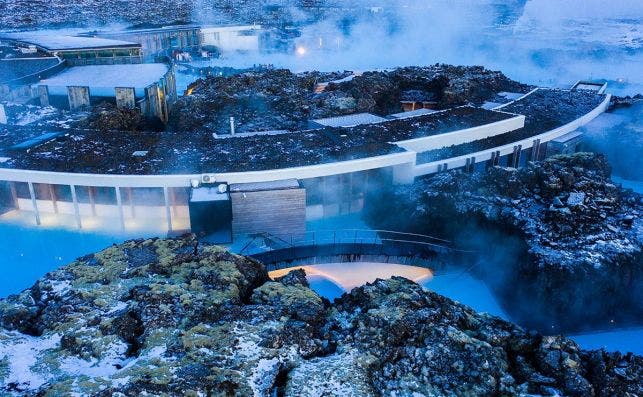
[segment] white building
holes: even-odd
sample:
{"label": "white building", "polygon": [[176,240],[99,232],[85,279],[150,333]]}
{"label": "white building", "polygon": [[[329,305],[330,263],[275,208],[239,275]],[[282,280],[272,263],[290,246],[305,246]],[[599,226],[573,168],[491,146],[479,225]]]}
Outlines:
{"label": "white building", "polygon": [[218,48],[223,52],[232,51],[259,51],[261,27],[260,25],[247,25],[243,26],[231,26],[201,27],[201,42],[202,46],[214,46]]}

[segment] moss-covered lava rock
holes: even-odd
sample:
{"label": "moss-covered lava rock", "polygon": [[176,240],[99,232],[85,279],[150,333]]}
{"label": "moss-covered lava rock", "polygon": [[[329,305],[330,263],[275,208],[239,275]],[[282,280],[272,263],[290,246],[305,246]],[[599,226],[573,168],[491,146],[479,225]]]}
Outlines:
{"label": "moss-covered lava rock", "polygon": [[296,271],[278,280],[270,280],[262,263],[232,254],[219,247],[200,244],[190,236],[178,239],[155,239],[131,241],[82,258],[44,277],[28,290],[0,301],[0,394],[46,396],[77,395],[103,396],[176,395],[186,396],[223,395],[258,396],[281,395],[491,395],[527,393],[577,395],[640,395],[641,356],[582,351],[572,342],[562,338],[546,338],[490,316],[477,314],[467,307],[428,291],[406,279],[381,280],[356,289],[331,304],[309,289],[303,271]]}

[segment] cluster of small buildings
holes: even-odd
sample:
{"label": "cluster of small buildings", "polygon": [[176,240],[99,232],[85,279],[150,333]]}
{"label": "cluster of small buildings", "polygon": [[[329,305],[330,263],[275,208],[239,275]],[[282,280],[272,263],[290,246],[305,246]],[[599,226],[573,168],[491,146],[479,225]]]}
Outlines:
{"label": "cluster of small buildings", "polygon": [[50,105],[64,109],[75,110],[104,101],[111,101],[119,107],[138,108],[146,117],[156,117],[166,123],[169,110],[177,98],[175,75],[172,64],[176,61],[191,60],[191,54],[202,56],[229,51],[258,51],[263,31],[259,25],[206,27],[188,25],[148,29],[116,31],[97,31],[74,36],[68,35],[34,32],[0,33],[0,102],[7,101],[22,103],[33,101],[43,106]]}

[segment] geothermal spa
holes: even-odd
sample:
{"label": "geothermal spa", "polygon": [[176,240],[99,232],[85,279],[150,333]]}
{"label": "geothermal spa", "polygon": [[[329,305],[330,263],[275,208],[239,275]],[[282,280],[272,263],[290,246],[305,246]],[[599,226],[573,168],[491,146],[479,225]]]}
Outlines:
{"label": "geothermal spa", "polygon": [[386,263],[376,263],[356,262],[354,263],[336,263],[305,266],[270,272],[270,277],[274,278],[282,276],[294,269],[302,268],[306,272],[311,288],[320,295],[330,300],[340,297],[344,292],[349,292],[354,288],[379,279],[387,279],[397,275],[413,281],[428,289],[451,298],[473,308],[477,311],[490,313],[508,320],[508,318],[484,282],[475,278],[469,273],[463,270],[453,270],[443,274],[434,272],[426,268]]}
{"label": "geothermal spa", "polygon": [[[159,233],[138,231],[135,235],[81,231],[56,227],[35,227],[19,222],[0,219],[0,297],[6,297],[31,287],[36,281],[47,273],[73,261],[77,258],[129,239],[155,236]],[[426,288],[460,302],[477,310],[511,320],[483,281],[457,267],[441,272],[434,272],[425,268],[394,264],[370,263],[331,263],[303,267],[312,289],[322,296],[332,300],[356,287],[379,278],[384,279],[394,276],[401,276],[414,281]],[[643,355],[643,328],[586,334],[572,337],[585,348],[598,348],[605,347],[609,350],[631,351]],[[344,219],[338,222],[332,222],[334,226],[345,227],[356,224],[353,219]],[[287,269],[270,273],[271,277],[278,277],[293,269]],[[310,229],[327,226],[327,222],[309,224]]]}
{"label": "geothermal spa", "polygon": [[[386,279],[396,275],[412,280],[427,289],[448,297],[470,307],[479,312],[485,312],[502,318],[511,322],[511,320],[483,281],[476,278],[471,274],[462,270],[454,270],[443,273],[435,273],[428,269],[414,266],[391,264],[356,262],[358,263],[335,263],[296,267],[270,272],[270,277],[274,278],[282,276],[295,269],[301,269],[305,270],[310,287],[320,295],[332,301],[354,288],[379,279]],[[569,336],[583,348],[588,349],[596,349],[605,348],[609,350],[629,351],[639,354],[643,354],[643,328],[621,330],[599,331],[578,335]]]}

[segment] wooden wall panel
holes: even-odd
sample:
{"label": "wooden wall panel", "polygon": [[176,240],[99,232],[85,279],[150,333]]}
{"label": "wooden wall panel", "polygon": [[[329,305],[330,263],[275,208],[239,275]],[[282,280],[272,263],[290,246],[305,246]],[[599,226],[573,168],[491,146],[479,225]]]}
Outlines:
{"label": "wooden wall panel", "polygon": [[233,235],[260,233],[267,233],[284,238],[290,238],[290,236],[303,236],[306,228],[306,189],[288,189],[284,190],[259,191],[255,192],[231,192],[233,218],[232,223]]}

